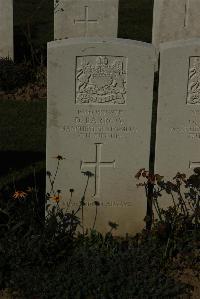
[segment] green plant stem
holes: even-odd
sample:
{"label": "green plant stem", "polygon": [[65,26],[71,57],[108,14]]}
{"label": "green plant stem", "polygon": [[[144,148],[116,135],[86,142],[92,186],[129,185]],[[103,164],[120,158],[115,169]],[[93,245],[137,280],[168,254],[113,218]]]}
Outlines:
{"label": "green plant stem", "polygon": [[50,195],[52,191],[53,192],[54,197],[56,193],[55,192],[53,189],[53,186],[54,184],[49,175],[49,179],[51,187],[50,193]]}
{"label": "green plant stem", "polygon": [[[84,234],[84,203],[81,203],[82,217],[82,224],[83,236]],[[86,184],[83,197],[85,201],[85,196],[88,186],[89,182],[89,178],[90,178],[88,175]]]}
{"label": "green plant stem", "polygon": [[[155,209],[158,216],[159,216],[159,212],[158,213],[157,207],[155,203],[155,201],[153,201],[153,205]],[[159,218],[160,218],[161,217],[159,217]]]}
{"label": "green plant stem", "polygon": [[89,182],[89,178],[90,178],[88,175],[87,180],[84,192],[83,196],[85,197],[86,192],[88,187]]}
{"label": "green plant stem", "polygon": [[88,186],[89,182],[89,178],[91,177],[87,176],[87,180],[83,195],[82,199],[81,200],[80,204],[74,215],[76,215],[80,210],[81,208],[82,216],[82,224],[83,236],[84,234],[84,210],[83,206],[84,206],[83,200],[85,200],[85,196]]}
{"label": "green plant stem", "polygon": [[97,210],[98,208],[96,204],[95,209],[95,216],[93,225],[92,229],[94,229],[97,217]]}
{"label": "green plant stem", "polygon": [[171,226],[171,232],[168,238],[164,254],[164,258],[167,258],[168,256],[169,251],[170,247],[171,240],[172,238],[171,237],[173,233],[175,222],[176,218],[175,216]]}
{"label": "green plant stem", "polygon": [[158,208],[156,210],[159,217],[160,221],[162,221],[162,216],[159,205],[157,199],[154,199],[154,206]]}
{"label": "green plant stem", "polygon": [[68,207],[66,211],[67,212],[68,212],[70,205],[72,201],[72,193],[71,193],[69,202]]}
{"label": "green plant stem", "polygon": [[113,228],[111,228],[109,232],[111,234],[113,230]]}
{"label": "green plant stem", "polygon": [[195,212],[195,232],[196,240],[198,238],[197,234],[198,228],[199,216],[200,206],[199,205],[200,201],[200,197],[198,195],[197,205],[196,203]]}
{"label": "green plant stem", "polygon": [[50,176],[49,179],[51,184],[51,188],[50,193],[50,195],[52,191],[55,197],[55,191],[53,189],[56,177],[58,172],[59,166],[59,159],[57,165],[57,166],[53,180],[51,182]]}
{"label": "green plant stem", "polygon": [[165,249],[164,255],[164,259],[168,257],[168,254],[170,246],[171,238],[169,237],[167,241],[167,243]]}
{"label": "green plant stem", "polygon": [[83,236],[85,234],[84,231],[84,211],[83,204],[82,202],[81,209],[82,223],[82,230]]}
{"label": "green plant stem", "polygon": [[72,230],[73,226],[73,221],[74,211],[72,211],[72,215],[70,225],[70,235],[72,231],[73,233],[73,228]]}
{"label": "green plant stem", "polygon": [[188,210],[185,202],[181,193],[180,188],[179,186],[178,193],[179,194],[183,209],[183,211],[186,217],[187,214],[188,216]]}
{"label": "green plant stem", "polygon": [[[80,202],[80,204],[78,208],[75,213],[75,215],[80,211],[82,204],[82,202]],[[85,196],[84,194],[82,198]],[[85,195],[85,192],[84,193]]]}
{"label": "green plant stem", "polygon": [[172,191],[170,192],[174,206],[174,207],[177,212],[177,206],[175,202],[175,199],[173,194]]}
{"label": "green plant stem", "polygon": [[188,199],[188,204],[191,210],[194,212],[195,210],[192,206],[189,200]]}
{"label": "green plant stem", "polygon": [[153,202],[152,204],[153,200],[153,193],[154,185],[150,183],[149,183],[145,185],[145,189],[147,201],[147,206],[146,217],[147,215],[146,222],[146,230],[150,232],[151,230],[152,225],[153,221]]}
{"label": "green plant stem", "polygon": [[58,172],[59,166],[59,162],[60,164],[59,158],[58,161],[57,166],[53,180],[53,185],[54,183]]}

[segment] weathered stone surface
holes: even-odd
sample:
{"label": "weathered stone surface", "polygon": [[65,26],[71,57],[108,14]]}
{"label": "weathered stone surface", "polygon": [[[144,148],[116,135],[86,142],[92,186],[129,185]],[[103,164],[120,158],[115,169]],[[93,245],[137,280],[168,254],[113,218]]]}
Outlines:
{"label": "weathered stone surface", "polygon": [[54,3],[56,8],[54,15],[54,39],[61,39],[73,37],[117,37],[118,21],[118,0],[60,0],[59,4]]}
{"label": "weathered stone surface", "polygon": [[[70,194],[69,189],[74,188],[73,199],[70,208],[76,210],[83,194],[87,179],[82,172],[90,171],[95,175],[90,178],[86,194],[86,203],[84,215],[85,227],[92,227],[95,215],[95,209],[94,200],[99,202],[96,228],[102,232],[109,231],[108,221],[119,223],[119,228],[116,234],[134,233],[144,226],[143,220],[146,212],[146,201],[144,189],[136,187],[137,181],[134,177],[140,168],[144,167],[148,170],[151,118],[151,110],[153,83],[154,49],[151,45],[140,42],[116,39],[70,39],[48,43],[48,73],[47,150],[47,170],[53,173],[56,168],[56,159],[51,158],[59,155],[63,156],[67,159],[60,161],[61,165],[56,178],[55,189],[62,190],[63,199],[62,203],[65,207],[69,204]],[[47,193],[50,189],[50,185],[47,177]]]}
{"label": "weathered stone surface", "polygon": [[186,173],[188,176],[192,174],[195,167],[200,166],[200,39],[191,39],[193,40],[166,43],[161,45],[160,54],[160,69],[159,88],[158,111],[156,149],[156,161],[155,168],[158,173],[169,179],[173,178],[177,172]]}
{"label": "weathered stone surface", "polygon": [[200,37],[200,21],[199,23],[200,15],[200,0],[154,0],[154,12],[153,23],[152,38],[152,42],[156,48],[159,48],[160,43],[164,42],[188,39],[196,37]]}
{"label": "weathered stone surface", "polygon": [[13,59],[14,55],[13,44],[13,0],[0,0],[0,57],[8,57],[8,56]]}

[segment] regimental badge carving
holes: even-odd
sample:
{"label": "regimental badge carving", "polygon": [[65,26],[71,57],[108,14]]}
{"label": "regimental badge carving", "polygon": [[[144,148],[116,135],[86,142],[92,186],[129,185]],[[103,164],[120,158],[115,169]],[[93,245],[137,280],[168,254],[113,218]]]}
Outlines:
{"label": "regimental badge carving", "polygon": [[199,56],[197,57],[190,57],[189,64],[188,80],[187,97],[187,104],[200,104],[200,58]]}
{"label": "regimental badge carving", "polygon": [[64,6],[63,2],[55,0],[54,1],[54,12],[55,14],[59,12],[64,12],[64,8],[62,7]]}
{"label": "regimental badge carving", "polygon": [[82,56],[76,58],[76,104],[99,104],[103,105],[114,104],[126,104],[127,92],[127,58],[118,56]]}

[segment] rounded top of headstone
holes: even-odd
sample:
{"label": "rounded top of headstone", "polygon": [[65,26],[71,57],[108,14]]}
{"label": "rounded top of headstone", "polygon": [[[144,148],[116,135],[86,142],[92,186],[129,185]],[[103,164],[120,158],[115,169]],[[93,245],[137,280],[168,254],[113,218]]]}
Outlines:
{"label": "rounded top of headstone", "polygon": [[48,48],[58,47],[61,46],[75,45],[82,44],[97,43],[104,44],[102,43],[113,44],[117,44],[130,46],[139,47],[143,47],[154,49],[154,47],[152,44],[135,40],[126,39],[116,38],[106,38],[91,37],[87,38],[83,37],[85,38],[73,38],[61,39],[53,41],[52,41],[47,44]]}
{"label": "rounded top of headstone", "polygon": [[161,51],[172,48],[186,47],[189,46],[200,45],[200,38],[192,38],[190,39],[183,39],[175,41],[173,41],[162,43],[160,45],[160,51]]}

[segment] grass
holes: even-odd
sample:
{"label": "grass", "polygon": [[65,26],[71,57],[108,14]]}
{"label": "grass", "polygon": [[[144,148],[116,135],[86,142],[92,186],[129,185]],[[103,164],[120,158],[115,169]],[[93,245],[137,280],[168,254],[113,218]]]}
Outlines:
{"label": "grass", "polygon": [[0,151],[22,151],[41,152],[45,152],[46,126],[46,101],[41,100],[30,102],[8,100],[4,101],[2,100],[0,103],[0,137],[1,135]]}
{"label": "grass", "polygon": [[[45,157],[46,135],[46,101],[43,100],[30,102],[8,100],[6,101],[0,101],[0,134],[1,138],[0,149],[0,189],[8,183],[10,182],[12,176],[15,176],[17,180],[24,181],[32,172],[31,164],[37,163],[38,165],[36,170],[39,174],[42,170],[45,179]],[[43,183],[44,185],[44,178]]]}
{"label": "grass", "polygon": [[[0,163],[1,167],[0,170],[0,190],[13,182],[13,177],[18,183],[18,184],[17,188],[20,189],[20,184],[22,189],[23,187],[22,181],[26,180],[33,172],[33,166],[34,166],[37,174],[41,173],[43,170],[43,174],[45,178],[45,174],[44,172],[45,168],[45,156],[43,153],[25,152],[11,152],[7,151],[9,152],[0,152],[1,157],[0,159]],[[26,186],[28,182],[25,182]]]}
{"label": "grass", "polygon": [[[190,269],[190,279],[195,278],[195,274],[198,270],[199,234],[194,234],[196,229],[192,224],[192,214],[196,212],[187,205],[187,198],[189,203],[194,200],[194,191],[197,191],[195,210],[198,206],[196,201],[199,197],[199,185],[190,183],[188,197],[185,197],[186,205],[189,212],[188,216],[183,218],[184,210],[180,205],[176,210],[172,204],[167,213],[162,212],[162,220],[154,223],[152,231],[148,235],[146,231],[133,237],[115,238],[109,233],[104,236],[93,230],[89,233],[75,234],[76,226],[71,226],[79,220],[83,225],[83,218],[75,213],[63,213],[59,203],[62,199],[59,195],[49,196],[48,201],[57,198],[56,205],[49,213],[44,226],[41,215],[41,195],[37,194],[37,178],[32,190],[22,190],[26,192],[15,192],[15,199],[8,193],[0,193],[0,212],[3,217],[1,228],[2,229],[0,250],[4,254],[4,259],[0,260],[1,267],[0,284],[5,289],[18,293],[18,298],[42,299],[51,298],[73,298],[91,299],[104,298],[108,299],[143,298],[194,298],[189,296],[179,295],[193,289],[179,282],[180,275],[185,274],[185,270]],[[154,194],[156,202],[161,188],[167,187],[158,175]],[[142,169],[138,174],[138,179],[149,179],[149,173]],[[180,196],[181,187],[180,183],[186,176],[178,175],[180,180],[172,187],[177,186],[177,195]],[[85,191],[80,203],[79,211],[84,208]],[[87,172],[88,181],[92,173]],[[61,159],[58,155],[58,166]],[[166,255],[166,248],[170,249]],[[187,278],[185,283],[189,283]]]}
{"label": "grass", "polygon": [[[15,60],[22,61],[30,55],[29,46],[27,42],[27,38],[31,40],[34,49],[38,49],[42,48],[46,49],[46,42],[53,40],[53,1],[49,0],[14,0],[14,31],[15,53]],[[46,50],[43,51],[46,52]]]}

